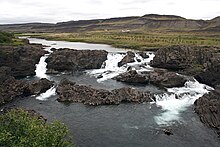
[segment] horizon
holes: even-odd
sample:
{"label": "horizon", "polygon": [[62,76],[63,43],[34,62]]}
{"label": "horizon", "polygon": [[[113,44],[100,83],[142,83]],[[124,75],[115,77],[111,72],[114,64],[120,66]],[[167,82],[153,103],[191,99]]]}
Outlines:
{"label": "horizon", "polygon": [[171,15],[179,16],[183,17],[187,19],[204,20],[209,20],[214,18],[220,16],[220,11],[218,7],[220,5],[220,1],[216,0],[193,0],[195,1],[187,0],[183,1],[179,0],[113,0],[109,1],[99,0],[83,0],[75,2],[68,0],[59,0],[55,1],[51,0],[0,0],[0,15],[2,16],[0,19],[0,24],[12,24],[35,23],[54,23],[72,21],[86,20],[101,19],[105,19],[123,17],[142,16],[148,14]]}
{"label": "horizon", "polygon": [[169,14],[145,14],[145,15],[137,16],[125,16],[119,17],[103,18],[90,19],[74,20],[70,20],[58,22],[53,22],[55,23],[51,22],[52,23],[48,22],[25,22],[21,23],[23,22],[19,23],[10,23],[6,24],[8,23],[4,24],[0,23],[0,25],[18,25],[22,24],[20,25],[25,24],[38,24],[36,23],[43,24],[55,24],[69,22],[74,21],[78,22],[77,21],[97,20],[101,20],[110,19],[118,18],[133,17],[142,17],[146,15],[154,15],[165,16],[174,16],[181,17],[188,20],[202,20],[206,21],[214,19],[218,17],[220,17],[220,16],[216,16],[212,18],[208,19],[194,19],[186,18],[181,16]]}

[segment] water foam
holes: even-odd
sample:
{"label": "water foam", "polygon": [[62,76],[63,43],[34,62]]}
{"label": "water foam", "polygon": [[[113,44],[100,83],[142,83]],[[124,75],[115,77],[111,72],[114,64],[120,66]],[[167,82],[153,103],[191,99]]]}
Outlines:
{"label": "water foam", "polygon": [[56,90],[55,86],[51,88],[44,93],[43,93],[36,97],[36,99],[43,101],[47,100],[49,97],[56,95]]}
{"label": "water foam", "polygon": [[[137,72],[140,72],[153,70],[153,68],[148,65],[153,58],[154,56],[154,54],[150,53],[146,53],[150,56],[148,57],[150,58],[144,59],[139,55],[135,53],[135,59],[134,57],[135,62],[131,63],[128,63],[120,67],[118,67],[118,62],[120,62],[125,56],[125,54],[115,53],[108,53],[107,60],[103,63],[103,67],[100,69],[89,70],[86,72],[90,75],[95,76],[97,77],[101,75],[102,77],[96,80],[99,82],[102,82],[106,80],[110,79],[122,73],[124,73],[126,72],[128,67],[130,67],[135,68]],[[138,58],[139,60],[139,61],[137,60]]]}
{"label": "water foam", "polygon": [[163,112],[158,115],[154,117],[155,120],[158,125],[170,125],[176,122],[177,121],[181,122],[181,118],[180,116],[182,112],[183,112],[190,106],[195,102],[195,100],[207,93],[211,90],[213,90],[214,89],[206,85],[200,83],[194,79],[195,80],[186,82],[184,87],[176,88],[169,88],[167,89],[168,93],[160,94],[155,95],[156,101],[156,105],[159,107],[161,107]]}

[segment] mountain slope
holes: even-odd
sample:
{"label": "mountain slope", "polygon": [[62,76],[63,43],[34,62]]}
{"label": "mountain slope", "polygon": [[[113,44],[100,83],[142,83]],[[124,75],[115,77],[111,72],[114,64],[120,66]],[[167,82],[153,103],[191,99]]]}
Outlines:
{"label": "mountain slope", "polygon": [[0,31],[23,32],[73,32],[96,31],[124,31],[122,30],[129,31],[150,31],[154,30],[173,31],[201,31],[211,31],[215,30],[220,31],[220,17],[217,17],[211,20],[193,20],[184,18],[179,16],[171,15],[165,15],[149,14],[140,17],[138,16],[128,17],[114,18],[106,19],[84,20],[64,22],[56,23],[58,24],[38,23],[19,24],[5,25],[0,25]]}

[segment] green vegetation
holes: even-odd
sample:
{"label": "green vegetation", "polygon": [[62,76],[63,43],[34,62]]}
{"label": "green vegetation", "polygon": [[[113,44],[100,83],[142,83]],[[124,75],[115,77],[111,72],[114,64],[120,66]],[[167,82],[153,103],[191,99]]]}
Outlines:
{"label": "green vegetation", "polygon": [[107,44],[111,45],[115,47],[124,48],[128,48],[140,50],[152,50],[156,49],[160,47],[164,47],[172,45],[187,45],[208,46],[220,46],[220,37],[217,35],[215,36],[207,34],[177,33],[159,33],[161,32],[153,33],[152,32],[146,33],[139,33],[125,32],[127,33],[113,31],[115,32],[100,32],[96,31],[98,32],[78,33],[49,33],[27,34],[22,34],[25,35],[47,39],[50,40],[59,40],[75,42],[99,43]]}
{"label": "green vegetation", "polygon": [[13,45],[17,46],[18,45],[24,45],[25,43],[25,41],[21,39],[16,38],[13,33],[1,32],[0,33],[0,45]]}
{"label": "green vegetation", "polygon": [[9,112],[0,115],[0,146],[15,147],[56,147],[71,146],[71,144],[66,138],[66,136],[68,132],[67,128],[62,124],[61,123],[56,121],[50,124],[45,124],[45,120],[37,118],[37,116],[34,116],[26,111],[21,109],[15,109],[17,110],[12,110]]}

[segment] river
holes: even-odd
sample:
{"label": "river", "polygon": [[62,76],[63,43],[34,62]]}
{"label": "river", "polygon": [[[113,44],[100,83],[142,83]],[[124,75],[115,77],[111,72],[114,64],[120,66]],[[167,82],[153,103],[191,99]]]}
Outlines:
{"label": "river", "polygon": [[[125,55],[128,50],[115,48],[108,45],[60,41],[50,41],[42,39],[28,38],[31,43],[39,43],[45,45],[45,48],[49,53],[41,57],[39,64],[36,65],[36,76],[32,77],[28,77],[24,80],[30,80],[42,78],[46,78],[54,81],[58,83],[64,77],[79,84],[85,84],[97,88],[107,89],[109,90],[129,86],[141,90],[155,92],[156,102],[139,104],[129,103],[117,105],[93,106],[89,106],[78,103],[64,104],[56,101],[57,96],[55,92],[55,87],[51,88],[47,92],[40,95],[16,100],[5,106],[20,106],[29,109],[33,109],[42,114],[50,121],[56,119],[66,124],[70,130],[73,142],[78,146],[93,146],[98,147],[111,146],[118,147],[125,146],[162,147],[160,146],[169,147],[216,147],[220,146],[220,142],[213,130],[203,125],[200,121],[198,116],[193,112],[193,105],[194,101],[204,94],[209,92],[212,88],[200,83],[193,79],[186,82],[184,87],[176,88],[169,88],[165,91],[151,85],[129,85],[110,79],[121,73],[125,72],[127,68],[123,67],[118,68],[117,64]],[[106,66],[100,69],[90,70],[72,74],[67,74],[47,75],[45,60],[51,52],[51,48],[68,48],[82,50],[105,50],[109,52],[107,61],[105,63]],[[149,55],[149,59],[143,59],[136,54],[137,58],[141,59],[141,62],[130,63],[129,65],[139,71],[149,71],[154,69],[148,65],[155,55],[151,52],[145,52]],[[163,128],[171,128],[174,135],[168,136],[163,133]],[[102,73],[103,77],[99,79],[95,78]]]}

